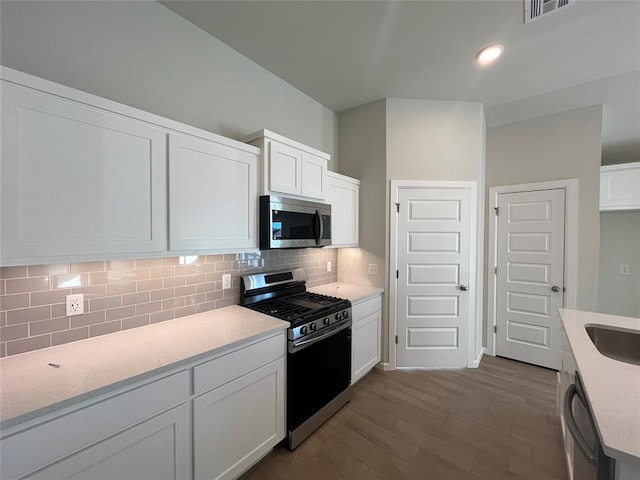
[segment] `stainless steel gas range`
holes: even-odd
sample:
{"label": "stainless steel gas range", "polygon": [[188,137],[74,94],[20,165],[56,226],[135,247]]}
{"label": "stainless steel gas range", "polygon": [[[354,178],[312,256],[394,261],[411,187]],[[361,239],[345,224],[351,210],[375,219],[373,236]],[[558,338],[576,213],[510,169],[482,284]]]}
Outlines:
{"label": "stainless steel gas range", "polygon": [[289,322],[287,368],[287,417],[288,447],[292,450],[350,400],[351,344],[351,303],[347,300],[306,291],[306,277],[303,269],[273,273],[263,273],[244,276],[241,289],[241,305]]}

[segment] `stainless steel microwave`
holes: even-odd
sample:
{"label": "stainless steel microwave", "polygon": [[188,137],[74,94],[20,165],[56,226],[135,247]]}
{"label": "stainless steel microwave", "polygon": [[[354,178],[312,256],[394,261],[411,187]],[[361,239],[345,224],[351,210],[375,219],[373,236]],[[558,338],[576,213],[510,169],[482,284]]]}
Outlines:
{"label": "stainless steel microwave", "polygon": [[331,205],[277,196],[260,196],[260,250],[277,249],[314,248],[331,245]]}

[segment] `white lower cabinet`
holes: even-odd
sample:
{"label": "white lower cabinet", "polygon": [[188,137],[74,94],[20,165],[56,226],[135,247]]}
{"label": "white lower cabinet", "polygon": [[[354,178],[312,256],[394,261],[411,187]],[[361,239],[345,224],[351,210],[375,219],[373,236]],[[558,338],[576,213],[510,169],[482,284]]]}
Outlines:
{"label": "white lower cabinet", "polygon": [[108,438],[26,478],[30,480],[70,479],[83,480],[144,479],[153,480],[167,479],[182,480],[191,478],[190,420],[190,405],[186,403],[132,427],[118,434]]}
{"label": "white lower cabinet", "polygon": [[0,479],[7,480],[27,479],[52,480],[60,479],[93,480],[149,480],[228,479],[235,478],[250,467],[285,437],[285,365],[286,341],[284,331],[263,339],[249,341],[169,373],[161,374],[111,393],[106,393],[0,431]]}
{"label": "white lower cabinet", "polygon": [[367,299],[361,302],[352,304],[352,316],[353,320],[352,329],[352,368],[351,383],[354,384],[370,371],[379,361],[381,357],[381,295],[376,295],[375,297]]}
{"label": "white lower cabinet", "polygon": [[78,405],[71,406],[37,420],[10,430],[3,430],[0,445],[1,462],[0,477],[4,480],[23,478],[53,479],[80,478],[174,479],[190,473],[190,429],[189,400],[190,376],[187,370],[132,385],[120,392],[100,396]]}
{"label": "white lower cabinet", "polygon": [[284,406],[285,364],[284,357],[196,398],[194,402],[194,474],[196,479],[231,479],[236,477],[274,447],[285,436]]}

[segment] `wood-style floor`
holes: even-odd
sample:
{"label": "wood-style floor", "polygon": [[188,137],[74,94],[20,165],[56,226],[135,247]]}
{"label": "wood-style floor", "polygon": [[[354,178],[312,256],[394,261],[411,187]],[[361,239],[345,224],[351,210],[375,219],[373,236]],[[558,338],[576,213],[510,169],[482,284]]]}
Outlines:
{"label": "wood-style floor", "polygon": [[562,480],[567,478],[559,420],[555,404],[556,372],[498,357],[484,356],[479,369],[439,371],[401,371],[383,372],[375,369],[356,385],[352,400],[292,453],[280,446],[242,476],[241,480],[292,479],[309,480],[344,479],[383,480],[417,479],[426,480]]}

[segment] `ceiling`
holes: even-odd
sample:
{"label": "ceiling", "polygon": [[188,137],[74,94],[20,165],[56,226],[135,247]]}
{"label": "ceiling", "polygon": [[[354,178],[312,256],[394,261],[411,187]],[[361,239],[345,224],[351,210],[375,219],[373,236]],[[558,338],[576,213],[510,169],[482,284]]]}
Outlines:
{"label": "ceiling", "polygon": [[[523,23],[524,9],[523,0],[495,1],[311,1],[162,1],[167,7],[337,113],[385,97],[472,101],[484,103],[488,127],[600,103],[604,104],[603,137],[603,164],[640,160],[640,1],[576,0],[575,4],[527,24]],[[479,49],[491,43],[504,43],[506,52],[494,65],[484,67],[475,64],[474,57]]]}

